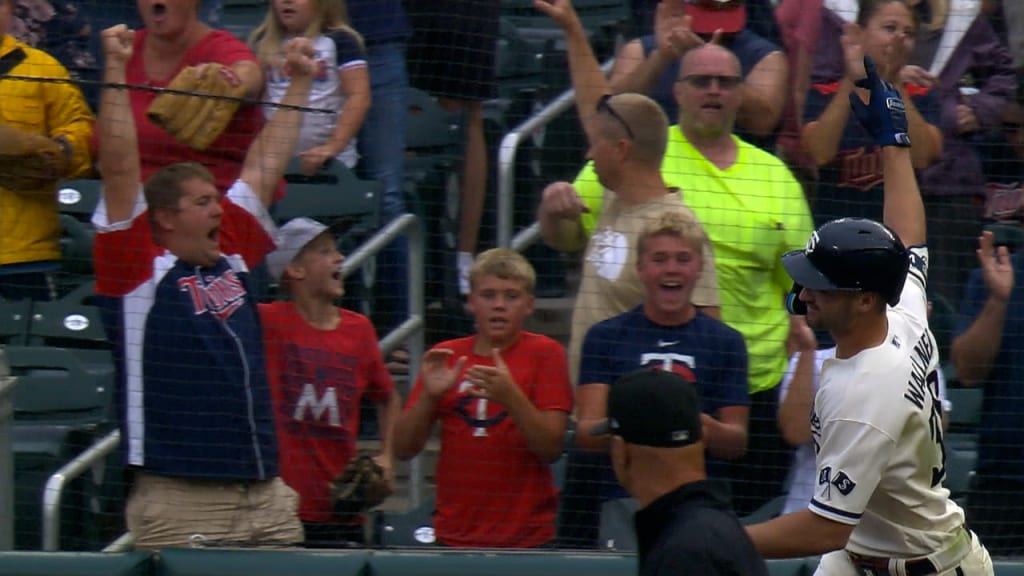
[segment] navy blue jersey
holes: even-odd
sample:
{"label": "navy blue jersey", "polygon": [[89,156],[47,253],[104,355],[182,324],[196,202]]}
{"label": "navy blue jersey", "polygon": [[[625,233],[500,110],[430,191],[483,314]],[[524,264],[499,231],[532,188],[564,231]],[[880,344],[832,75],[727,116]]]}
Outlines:
{"label": "navy blue jersey", "polygon": [[[750,406],[747,372],[748,357],[744,340],[739,332],[723,323],[699,312],[693,320],[678,326],[661,326],[649,320],[640,306],[594,325],[586,334],[583,345],[579,381],[581,386],[598,383],[611,386],[622,375],[641,368],[666,370],[674,372],[697,385],[704,413],[714,416],[720,408],[734,406]],[[728,469],[727,463],[709,456],[707,460],[709,476],[724,477]],[[626,496],[624,491],[610,497]]]}
{"label": "navy blue jersey", "polygon": [[115,347],[119,381],[118,399],[124,463],[163,476],[227,480],[262,480],[277,476],[277,449],[271,400],[266,374],[261,328],[255,301],[247,288],[248,272],[272,246],[273,225],[253,191],[239,180],[222,201],[221,239],[222,257],[209,269],[188,264],[152,242],[142,190],[131,221],[109,223],[103,201],[92,218],[97,230],[95,245],[97,287],[109,336]]}
{"label": "navy blue jersey", "polygon": [[[882,151],[859,121],[851,115],[844,129],[835,158],[827,164],[819,167],[819,178],[814,211],[815,225],[819,226],[833,219],[844,217],[860,217],[882,221],[883,193]],[[839,82],[814,84],[808,91],[804,111],[804,122],[814,122],[822,115],[839,89]],[[940,118],[939,102],[932,91],[907,85],[907,95],[926,122],[938,126]]]}

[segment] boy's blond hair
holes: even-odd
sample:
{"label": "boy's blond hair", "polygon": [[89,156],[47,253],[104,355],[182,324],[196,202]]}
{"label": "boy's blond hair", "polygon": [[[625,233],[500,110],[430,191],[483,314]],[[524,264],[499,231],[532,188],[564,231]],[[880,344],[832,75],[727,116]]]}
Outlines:
{"label": "boy's blond hair", "polygon": [[640,233],[637,244],[637,256],[639,261],[645,251],[647,240],[655,237],[664,236],[676,238],[690,243],[696,248],[699,255],[703,255],[703,251],[707,244],[708,240],[706,233],[699,221],[679,211],[667,211],[648,222]]}
{"label": "boy's blond hair", "polygon": [[519,252],[506,248],[496,248],[485,251],[477,256],[469,272],[470,287],[475,287],[481,278],[485,276],[493,276],[503,280],[510,280],[522,282],[526,291],[532,294],[536,281],[536,276],[533,267]]}

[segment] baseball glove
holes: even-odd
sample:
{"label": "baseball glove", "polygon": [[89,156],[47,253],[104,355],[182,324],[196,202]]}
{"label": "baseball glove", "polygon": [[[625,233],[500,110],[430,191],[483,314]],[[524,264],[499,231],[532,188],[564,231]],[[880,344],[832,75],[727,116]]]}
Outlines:
{"label": "baseball glove", "polygon": [[0,187],[16,191],[37,191],[50,185],[65,175],[69,167],[70,160],[64,147],[55,140],[43,135],[31,133],[0,123]]}
{"label": "baseball glove", "polygon": [[[168,89],[196,93],[192,95],[162,93],[156,97],[147,111],[147,115],[152,122],[172,135],[176,140],[197,150],[205,150],[223,131],[239,107],[239,101],[222,97],[241,98],[246,90],[229,68],[217,63],[208,63],[183,69],[168,85]],[[220,97],[210,99],[210,95]]]}
{"label": "baseball glove", "polygon": [[340,517],[349,517],[363,513],[380,504],[393,492],[384,475],[383,469],[368,455],[361,455],[351,461],[344,471],[331,482],[331,492],[334,504],[335,514]]}

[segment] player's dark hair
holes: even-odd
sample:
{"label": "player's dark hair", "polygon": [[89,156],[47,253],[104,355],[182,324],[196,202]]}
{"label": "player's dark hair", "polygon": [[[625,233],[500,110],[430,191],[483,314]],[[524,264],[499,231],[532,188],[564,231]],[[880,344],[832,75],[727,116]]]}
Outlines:
{"label": "player's dark hair", "polygon": [[180,199],[184,193],[182,184],[188,181],[197,179],[212,184],[214,180],[210,172],[201,164],[194,162],[180,162],[163,167],[153,174],[144,184],[144,195],[148,209],[147,217],[151,228],[154,232],[157,228],[155,217],[156,211],[162,209],[177,210]]}

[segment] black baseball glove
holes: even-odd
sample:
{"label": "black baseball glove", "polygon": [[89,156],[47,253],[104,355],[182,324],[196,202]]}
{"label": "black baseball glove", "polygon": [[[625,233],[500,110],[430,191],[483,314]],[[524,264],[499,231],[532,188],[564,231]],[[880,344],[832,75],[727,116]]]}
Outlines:
{"label": "black baseball glove", "polygon": [[351,461],[344,471],[331,482],[331,491],[336,515],[340,517],[348,517],[361,514],[381,504],[386,498],[392,494],[392,489],[388,481],[385,477],[383,469],[368,455],[361,455]]}

